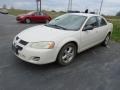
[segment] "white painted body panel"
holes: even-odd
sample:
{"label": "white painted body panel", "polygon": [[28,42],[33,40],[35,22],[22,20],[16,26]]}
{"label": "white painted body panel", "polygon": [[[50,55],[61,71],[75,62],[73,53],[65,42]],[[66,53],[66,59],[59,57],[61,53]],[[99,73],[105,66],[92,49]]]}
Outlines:
{"label": "white painted body panel", "polygon": [[[55,45],[53,49],[34,49],[30,47],[29,48],[29,43],[27,46],[23,47],[23,50],[19,52],[19,53],[18,57],[27,62],[29,62],[35,64],[44,64],[48,63],[55,62],[57,58],[57,56],[61,48],[67,43],[73,41],[77,43],[78,47],[78,53],[83,51],[98,44],[103,41],[108,33],[108,32],[112,32],[113,25],[111,23],[107,23],[107,25],[102,27],[96,28],[94,29],[96,30],[82,31],[83,27],[84,26],[86,22],[85,22],[81,29],[77,31],[68,31],[56,29],[44,26],[45,25],[41,25],[29,28],[18,34],[17,36],[21,39],[28,42],[34,42],[47,41],[51,41],[55,42]],[[34,61],[33,62],[32,57],[40,57],[40,60],[38,61]],[[88,14],[81,14],[87,16],[89,18],[95,15]],[[17,44],[21,46],[18,42]],[[78,14],[76,15],[82,15],[80,14]],[[16,40],[12,41],[15,42],[15,41]]]}

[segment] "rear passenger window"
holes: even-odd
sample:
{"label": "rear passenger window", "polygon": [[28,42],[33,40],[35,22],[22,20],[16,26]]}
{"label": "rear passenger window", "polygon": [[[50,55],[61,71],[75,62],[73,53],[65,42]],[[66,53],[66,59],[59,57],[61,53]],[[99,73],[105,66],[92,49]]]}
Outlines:
{"label": "rear passenger window", "polygon": [[101,21],[100,26],[102,26],[107,25],[106,21],[102,18]]}

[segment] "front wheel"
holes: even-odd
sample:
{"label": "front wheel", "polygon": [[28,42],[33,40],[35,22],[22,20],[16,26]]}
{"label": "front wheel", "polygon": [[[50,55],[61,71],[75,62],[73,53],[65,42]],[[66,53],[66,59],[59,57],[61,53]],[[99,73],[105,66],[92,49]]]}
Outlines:
{"label": "front wheel", "polygon": [[30,22],[32,21],[28,18],[24,21],[28,24],[32,23]]}
{"label": "front wheel", "polygon": [[108,46],[110,39],[110,34],[108,34],[105,39],[102,43],[103,46]]}
{"label": "front wheel", "polygon": [[77,48],[75,44],[73,43],[69,43],[65,45],[64,45],[62,49],[60,51],[58,55],[58,56],[57,60],[58,64],[62,65],[66,65],[70,64],[76,55],[77,51]]}

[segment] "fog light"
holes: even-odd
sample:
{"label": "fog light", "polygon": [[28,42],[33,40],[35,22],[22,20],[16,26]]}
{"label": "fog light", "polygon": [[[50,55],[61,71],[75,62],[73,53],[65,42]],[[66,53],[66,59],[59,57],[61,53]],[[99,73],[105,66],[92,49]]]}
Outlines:
{"label": "fog light", "polygon": [[33,60],[35,61],[39,61],[40,59],[40,57],[34,57]]}

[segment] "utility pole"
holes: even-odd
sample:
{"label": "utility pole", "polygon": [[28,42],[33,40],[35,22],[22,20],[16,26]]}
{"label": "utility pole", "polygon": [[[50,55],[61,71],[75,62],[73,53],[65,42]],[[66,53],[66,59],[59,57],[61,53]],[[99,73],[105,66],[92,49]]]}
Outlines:
{"label": "utility pole", "polygon": [[41,8],[41,0],[39,0],[40,2],[40,15],[42,11]]}
{"label": "utility pole", "polygon": [[39,0],[36,0],[37,8],[37,12],[39,12],[38,1]]}
{"label": "utility pole", "polygon": [[71,11],[72,9],[72,0],[69,0],[68,5],[68,11]]}
{"label": "utility pole", "polygon": [[41,0],[36,0],[37,6],[37,11],[40,15],[41,14],[41,10],[42,12],[41,7]]}
{"label": "utility pole", "polygon": [[99,14],[100,16],[102,8],[103,4],[103,0],[101,2]]}

